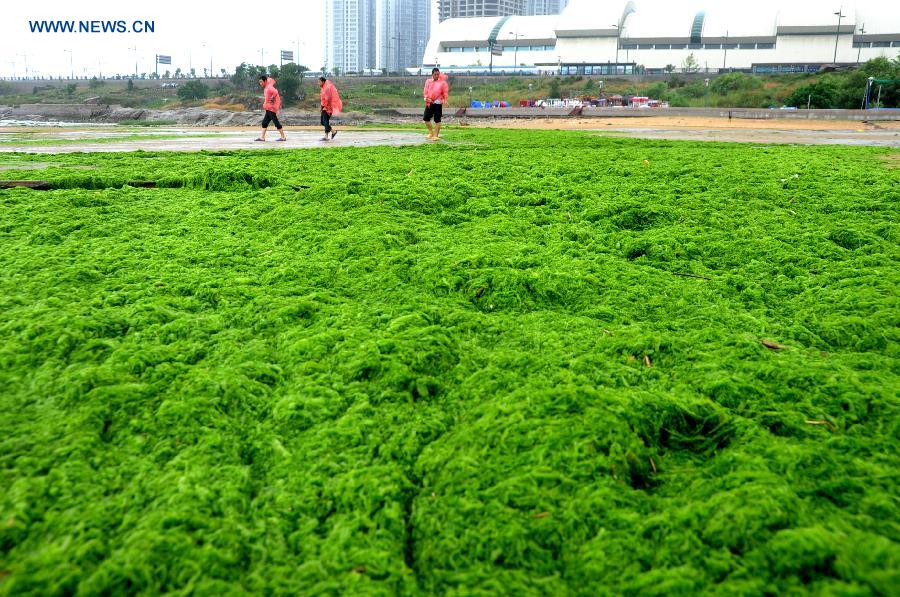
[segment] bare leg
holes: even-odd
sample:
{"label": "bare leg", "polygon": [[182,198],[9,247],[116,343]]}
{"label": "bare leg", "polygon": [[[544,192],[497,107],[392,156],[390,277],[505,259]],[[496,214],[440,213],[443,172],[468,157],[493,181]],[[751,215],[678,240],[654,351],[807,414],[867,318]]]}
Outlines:
{"label": "bare leg", "polygon": [[435,123],[435,130],[434,137],[435,139],[439,138],[441,126],[441,123]]}
{"label": "bare leg", "polygon": [[434,133],[432,123],[431,121],[426,121],[427,128],[429,132],[429,137],[433,137]]}
{"label": "bare leg", "polygon": [[280,132],[281,139],[286,139],[286,135],[283,128],[277,130]]}
{"label": "bare leg", "polygon": [[263,140],[265,140],[267,129],[268,128],[263,128],[259,138]]}

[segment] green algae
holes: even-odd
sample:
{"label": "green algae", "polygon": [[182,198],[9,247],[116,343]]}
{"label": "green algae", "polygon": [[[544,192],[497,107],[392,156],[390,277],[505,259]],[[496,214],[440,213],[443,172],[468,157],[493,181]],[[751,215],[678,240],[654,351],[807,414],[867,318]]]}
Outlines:
{"label": "green algae", "polygon": [[[898,172],[884,166],[885,150],[633,141],[566,133],[478,131],[450,132],[450,146],[292,151],[56,155],[45,170],[0,170],[0,177],[49,179],[59,191],[0,190],[0,476],[0,593],[119,593],[602,594],[787,593],[892,594],[900,582],[897,470],[898,404]],[[130,180],[155,180],[161,189],[131,189]],[[18,164],[48,158],[20,154],[8,158]]]}

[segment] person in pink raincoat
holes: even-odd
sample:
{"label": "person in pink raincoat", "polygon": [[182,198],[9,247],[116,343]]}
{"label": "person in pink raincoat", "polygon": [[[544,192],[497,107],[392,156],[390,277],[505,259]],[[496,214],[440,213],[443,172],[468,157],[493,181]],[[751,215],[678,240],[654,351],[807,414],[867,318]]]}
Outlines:
{"label": "person in pink raincoat", "polygon": [[320,121],[325,130],[325,136],[320,140],[324,141],[333,140],[337,133],[330,125],[330,118],[335,114],[342,112],[342,102],[339,94],[333,83],[324,77],[320,77],[319,82],[320,89],[321,107]]}
{"label": "person in pink raincoat", "polygon": [[[440,73],[440,69],[436,67],[432,69],[432,77],[426,81],[423,92],[423,96],[425,101],[425,108],[423,119],[426,123],[429,132],[428,137],[429,140],[438,140],[442,121],[442,109],[448,98],[449,92],[449,86],[447,82],[447,76]],[[432,127],[431,119],[434,119],[434,127]]]}
{"label": "person in pink raincoat", "polygon": [[276,141],[286,141],[286,136],[282,126],[277,117],[277,113],[281,108],[281,100],[280,95],[275,87],[275,79],[263,75],[259,77],[259,85],[264,88],[264,102],[263,107],[265,114],[262,124],[262,131],[259,137],[254,141],[264,141],[269,123],[273,122],[281,137]]}

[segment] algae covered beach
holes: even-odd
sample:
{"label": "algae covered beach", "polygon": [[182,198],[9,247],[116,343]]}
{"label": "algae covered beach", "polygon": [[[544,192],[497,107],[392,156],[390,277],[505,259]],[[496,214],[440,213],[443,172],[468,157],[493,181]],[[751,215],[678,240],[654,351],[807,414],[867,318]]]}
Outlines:
{"label": "algae covered beach", "polygon": [[[786,594],[896,595],[900,580],[898,457],[900,386],[900,177],[896,151],[876,148],[771,146],[619,139],[583,132],[454,130],[441,145],[250,152],[0,155],[0,179],[47,180],[53,190],[0,189],[0,593],[45,595],[134,593],[487,595]],[[134,188],[131,181],[152,181],[157,188]]]}

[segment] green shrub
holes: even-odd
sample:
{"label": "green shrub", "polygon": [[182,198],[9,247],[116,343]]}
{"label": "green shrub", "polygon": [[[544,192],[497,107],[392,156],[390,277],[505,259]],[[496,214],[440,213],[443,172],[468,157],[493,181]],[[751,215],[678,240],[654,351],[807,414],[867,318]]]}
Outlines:
{"label": "green shrub", "polygon": [[178,88],[177,95],[182,101],[193,101],[203,99],[207,97],[210,89],[203,82],[195,80],[191,80]]}

